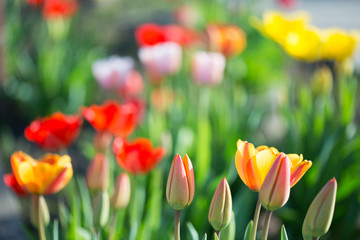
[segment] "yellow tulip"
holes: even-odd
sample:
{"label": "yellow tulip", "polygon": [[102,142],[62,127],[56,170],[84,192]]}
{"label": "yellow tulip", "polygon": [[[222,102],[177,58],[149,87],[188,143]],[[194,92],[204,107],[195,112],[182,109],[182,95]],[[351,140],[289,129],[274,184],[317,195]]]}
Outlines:
{"label": "yellow tulip", "polygon": [[[252,191],[259,191],[263,183],[266,176],[269,171],[275,160],[280,154],[276,148],[264,146],[260,146],[255,148],[253,144],[243,141],[239,139],[237,143],[237,149],[235,157],[235,162],[236,168],[240,177],[246,186],[247,185]],[[303,156],[295,154],[288,154],[290,161],[291,174],[290,177],[290,185],[291,187],[295,185],[312,165],[312,162],[307,160],[303,160]]]}
{"label": "yellow tulip", "polygon": [[14,153],[11,157],[11,161],[12,169],[16,179],[21,187],[25,187],[29,192],[33,194],[46,195],[55,193],[59,191],[69,182],[73,175],[73,171],[71,163],[71,159],[68,155],[60,156],[56,154],[47,154],[37,161],[35,160],[29,155],[21,151],[19,151]]}
{"label": "yellow tulip", "polygon": [[327,29],[322,32],[323,43],[321,50],[321,58],[329,60],[343,60],[351,57],[355,50],[359,39],[359,35],[360,35],[358,31],[351,31],[347,32],[343,30],[339,29]]}

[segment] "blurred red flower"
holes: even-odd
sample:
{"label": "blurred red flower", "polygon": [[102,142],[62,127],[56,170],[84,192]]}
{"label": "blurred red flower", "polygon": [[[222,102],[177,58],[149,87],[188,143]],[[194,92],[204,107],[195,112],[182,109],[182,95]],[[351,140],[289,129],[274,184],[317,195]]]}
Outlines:
{"label": "blurred red flower", "polygon": [[96,130],[101,132],[103,131],[108,132],[114,135],[119,136],[125,137],[131,134],[135,128],[137,121],[137,109],[134,103],[129,103],[121,104],[115,101],[110,100],[106,102],[102,105],[93,105],[89,107],[85,107],[81,110],[84,117]]}
{"label": "blurred red flower", "polygon": [[128,171],[134,174],[144,174],[148,172],[154,168],[158,164],[165,154],[165,150],[161,147],[153,148],[151,141],[145,138],[138,138],[131,142],[119,137],[114,140],[113,146],[113,150],[116,157],[117,162],[119,166]]}
{"label": "blurred red flower", "polygon": [[151,46],[162,42],[166,42],[165,37],[162,27],[152,23],[147,23],[138,27],[135,32],[135,36],[136,40],[140,46]]}
{"label": "blurred red flower", "polygon": [[135,36],[136,40],[140,46],[153,46],[160,43],[167,42],[173,42],[177,43],[182,46],[191,44],[199,41],[200,37],[198,33],[193,30],[175,24],[171,24],[162,26],[152,23],[147,23],[142,25],[137,28],[135,32]]}
{"label": "blurred red flower", "polygon": [[6,186],[11,189],[15,193],[19,196],[27,196],[29,192],[28,192],[26,188],[21,186],[20,185],[17,181],[14,175],[15,174],[10,173],[9,174],[5,174],[3,177],[3,181]]}
{"label": "blurred red flower", "polygon": [[29,126],[25,130],[25,136],[28,140],[37,144],[41,147],[48,150],[58,150],[62,148],[68,147],[72,143],[73,143],[78,136],[83,122],[81,117],[77,115],[65,115],[60,112],[56,112],[50,116],[43,118],[39,118],[31,122]]}
{"label": "blurred red flower", "polygon": [[43,11],[44,18],[47,19],[67,18],[71,17],[77,12],[78,8],[78,4],[76,0],[45,0]]}

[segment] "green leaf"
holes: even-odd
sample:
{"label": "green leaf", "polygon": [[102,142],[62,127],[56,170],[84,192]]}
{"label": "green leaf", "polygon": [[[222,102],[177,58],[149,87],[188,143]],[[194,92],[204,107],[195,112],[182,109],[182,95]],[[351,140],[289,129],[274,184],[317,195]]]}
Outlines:
{"label": "green leaf", "polygon": [[214,240],[219,240],[218,235],[217,237],[216,233],[214,233]]}
{"label": "green leaf", "polygon": [[253,220],[251,220],[248,224],[246,228],[244,236],[244,240],[250,240],[252,230],[253,226]]}
{"label": "green leaf", "polygon": [[207,235],[206,232],[202,240],[207,240]]}
{"label": "green leaf", "polygon": [[282,225],[281,230],[281,240],[288,240],[288,238],[285,227],[286,226]]}
{"label": "green leaf", "polygon": [[188,230],[189,230],[191,237],[192,240],[199,240],[199,238],[198,234],[196,230],[192,224],[191,222],[187,222],[186,225]]}

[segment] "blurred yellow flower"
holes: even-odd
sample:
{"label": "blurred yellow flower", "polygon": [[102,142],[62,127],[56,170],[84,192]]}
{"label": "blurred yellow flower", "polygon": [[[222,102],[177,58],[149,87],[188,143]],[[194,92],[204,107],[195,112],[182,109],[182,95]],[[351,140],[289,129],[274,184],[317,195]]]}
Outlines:
{"label": "blurred yellow flower", "polygon": [[309,20],[309,15],[305,12],[298,12],[288,15],[284,15],[283,13],[274,11],[267,11],[263,13],[263,20],[257,19],[252,19],[252,25],[261,32],[268,37],[277,42],[281,45],[285,40],[289,32],[293,32],[304,28]]}
{"label": "blurred yellow flower", "polygon": [[319,29],[313,26],[309,25],[309,15],[305,12],[297,12],[289,14],[284,14],[280,12],[271,11],[264,12],[262,20],[255,18],[251,19],[252,26],[257,29],[266,36],[278,43],[283,47],[286,53],[295,58],[303,61],[332,60],[342,61],[352,56],[356,49],[357,44],[360,38],[360,33],[354,30],[349,32],[339,29]]}
{"label": "blurred yellow flower", "polygon": [[11,157],[11,161],[12,169],[16,179],[20,186],[24,186],[30,193],[35,194],[42,194],[46,195],[55,193],[62,189],[70,180],[72,178],[73,172],[70,156],[66,155],[60,156],[56,154],[47,154],[37,161],[35,160],[29,155],[21,151],[19,151],[14,153]]}
{"label": "blurred yellow flower", "polygon": [[327,29],[322,32],[323,43],[321,50],[321,59],[328,59],[343,60],[348,58],[352,55],[356,48],[360,36],[359,32],[355,30],[347,32],[341,29]]}
{"label": "blurred yellow flower", "polygon": [[321,39],[319,34],[319,30],[315,28],[308,28],[304,29],[298,29],[295,31],[290,31],[287,35],[282,45],[287,54],[295,58],[306,61],[313,61],[319,59],[321,52]]}

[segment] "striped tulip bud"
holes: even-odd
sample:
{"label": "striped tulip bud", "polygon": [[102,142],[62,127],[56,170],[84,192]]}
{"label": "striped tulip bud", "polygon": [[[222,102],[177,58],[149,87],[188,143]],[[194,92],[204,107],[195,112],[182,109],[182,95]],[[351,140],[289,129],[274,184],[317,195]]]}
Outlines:
{"label": "striped tulip bud", "polygon": [[232,199],[231,195],[230,188],[226,179],[227,178],[223,178],[223,179],[218,186],[212,199],[210,207],[209,212],[208,218],[210,223],[215,230],[216,231],[220,231],[226,227],[230,222],[232,214]]}
{"label": "striped tulip bud", "polygon": [[108,162],[106,156],[100,153],[95,156],[95,157],[91,162],[87,170],[86,177],[86,181],[89,189],[92,190],[106,190],[108,186],[109,182],[109,171]]}
{"label": "striped tulip bud", "polygon": [[303,224],[302,233],[305,240],[320,237],[327,233],[330,227],[332,220],[335,206],[337,187],[337,182],[335,178],[332,178],[320,191],[314,199],[311,204],[308,210]]}
{"label": "striped tulip bud", "polygon": [[275,160],[268,173],[262,185],[259,193],[259,197],[262,204],[267,210],[273,211],[278,209],[285,205],[288,200],[290,193],[290,161],[289,157],[285,154],[281,153]]}
{"label": "striped tulip bud", "polygon": [[121,173],[118,177],[115,184],[115,190],[111,198],[111,206],[116,209],[121,209],[126,208],[130,200],[131,188],[129,176],[125,173]]}
{"label": "striped tulip bud", "polygon": [[195,185],[193,167],[191,161],[186,153],[183,159],[177,153],[173,160],[169,174],[167,184],[166,190],[166,194],[167,200],[171,207],[177,210],[181,210],[188,206],[192,201],[194,196],[195,190]]}

